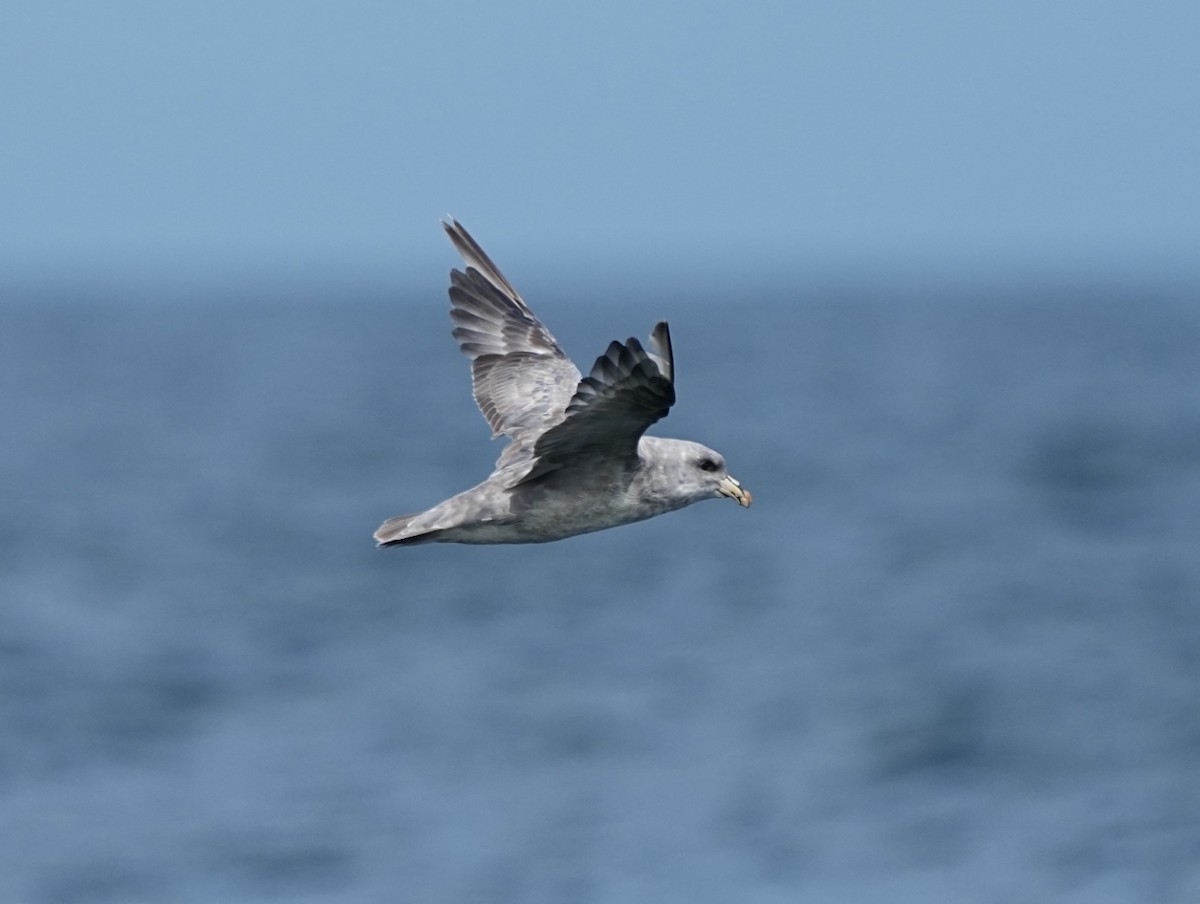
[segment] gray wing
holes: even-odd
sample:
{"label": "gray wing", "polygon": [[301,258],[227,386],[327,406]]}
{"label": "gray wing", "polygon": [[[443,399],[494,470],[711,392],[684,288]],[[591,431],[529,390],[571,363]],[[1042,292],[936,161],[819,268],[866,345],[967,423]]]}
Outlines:
{"label": "gray wing", "polygon": [[588,377],[581,380],[566,409],[566,416],[537,439],[533,452],[537,460],[522,482],[531,481],[552,471],[597,457],[608,459],[636,458],[639,439],[649,426],[666,416],[675,399],[673,380],[674,364],[668,325],[662,321],[654,327],[647,350],[635,337],[623,343],[614,341],[596,361]]}
{"label": "gray wing", "polygon": [[453,334],[461,349],[472,361],[473,397],[496,436],[507,435],[514,440],[502,460],[513,457],[517,448],[526,448],[545,430],[562,420],[581,379],[580,373],[555,340],[468,232],[454,219],[442,224],[466,264],[466,271],[452,270],[449,293],[452,305]]}

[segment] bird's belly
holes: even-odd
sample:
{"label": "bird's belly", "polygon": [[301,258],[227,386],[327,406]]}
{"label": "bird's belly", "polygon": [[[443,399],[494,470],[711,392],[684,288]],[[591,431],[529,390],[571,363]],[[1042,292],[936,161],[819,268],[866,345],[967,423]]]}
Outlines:
{"label": "bird's belly", "polygon": [[547,506],[528,512],[517,522],[524,533],[539,539],[558,539],[618,526],[651,517],[656,512],[625,508],[603,504],[590,504],[582,507],[561,507]]}
{"label": "bird's belly", "polygon": [[449,532],[445,538],[459,542],[480,544],[548,542],[638,521],[657,515],[661,510],[638,505],[621,493],[561,492],[552,485],[536,485],[518,489],[511,498],[509,511],[506,516],[462,525]]}

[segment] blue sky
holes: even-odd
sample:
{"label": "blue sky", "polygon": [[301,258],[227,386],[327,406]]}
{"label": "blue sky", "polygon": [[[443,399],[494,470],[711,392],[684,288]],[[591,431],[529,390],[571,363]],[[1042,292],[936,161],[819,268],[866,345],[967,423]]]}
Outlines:
{"label": "blue sky", "polygon": [[298,267],[413,273],[445,250],[435,220],[448,212],[460,217],[513,270],[543,261],[631,261],[673,267],[704,265],[852,268],[890,261],[963,268],[1018,265],[1194,267],[1200,229],[1200,9],[1197,3],[704,2],[514,3],[256,2],[7,3],[0,15],[0,208],[0,263],[8,272],[289,270]]}

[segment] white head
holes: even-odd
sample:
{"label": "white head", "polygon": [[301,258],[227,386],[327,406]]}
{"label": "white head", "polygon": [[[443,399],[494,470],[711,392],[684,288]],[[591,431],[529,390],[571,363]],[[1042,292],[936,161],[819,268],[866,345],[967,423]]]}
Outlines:
{"label": "white head", "polygon": [[643,500],[662,506],[663,510],[675,509],[706,499],[724,497],[733,499],[745,508],[751,505],[752,495],[727,472],[724,457],[704,445],[691,441],[644,436],[640,439],[638,452],[643,464],[643,478],[638,481],[638,488]]}

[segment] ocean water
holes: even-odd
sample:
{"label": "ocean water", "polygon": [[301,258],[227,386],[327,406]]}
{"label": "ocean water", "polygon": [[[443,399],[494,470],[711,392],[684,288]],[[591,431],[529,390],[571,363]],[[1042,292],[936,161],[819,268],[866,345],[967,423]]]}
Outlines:
{"label": "ocean water", "polygon": [[10,291],[0,304],[0,473],[0,900],[16,902],[774,902],[1197,902],[1200,886],[1200,292],[1031,280],[1005,287],[963,285],[930,292],[779,287],[747,298],[668,298],[657,307],[600,297],[534,304],[582,366],[607,344],[670,315],[678,360],[678,406],[653,432],[699,439],[720,450],[757,501],[749,511],[718,499],[647,522],[546,546],[374,549],[370,534],[385,517],[424,507],[483,478],[499,451],[469,398],[467,367],[452,345],[443,297],[248,288],[211,299]]}

